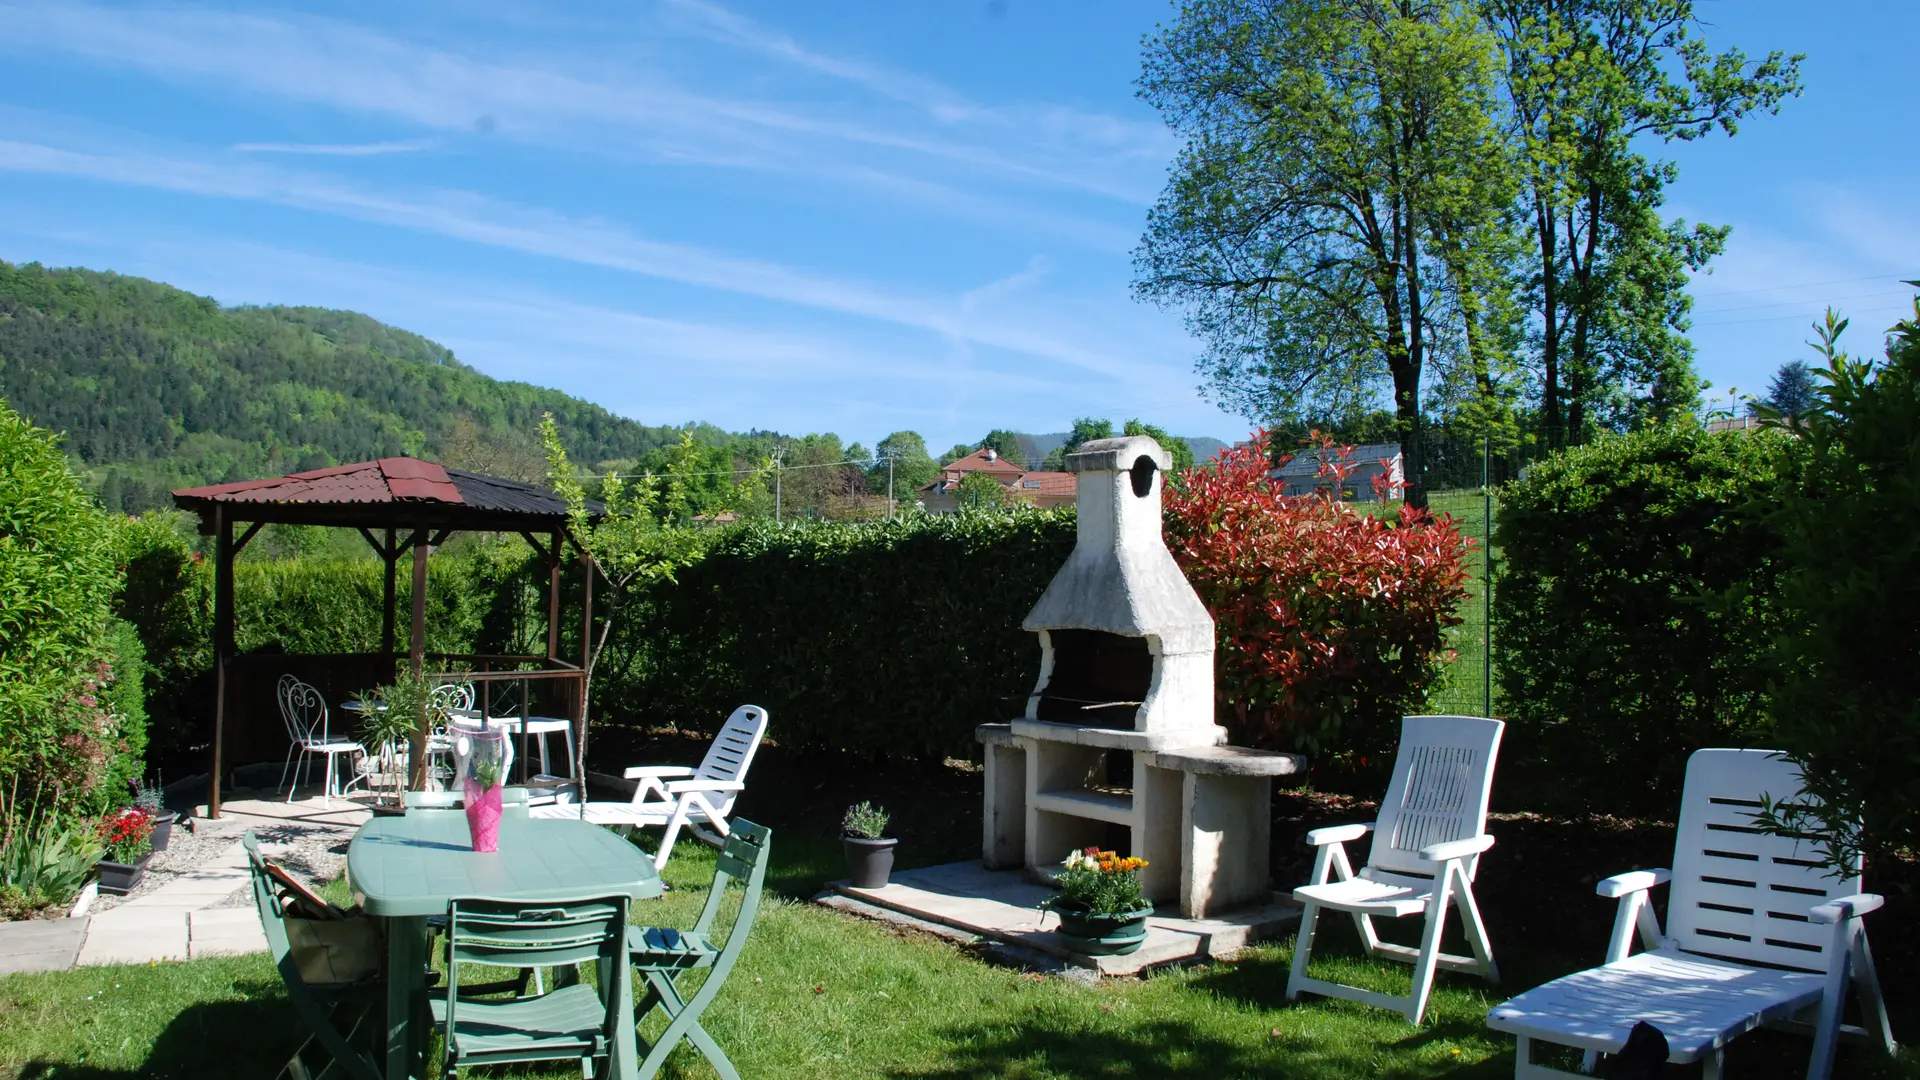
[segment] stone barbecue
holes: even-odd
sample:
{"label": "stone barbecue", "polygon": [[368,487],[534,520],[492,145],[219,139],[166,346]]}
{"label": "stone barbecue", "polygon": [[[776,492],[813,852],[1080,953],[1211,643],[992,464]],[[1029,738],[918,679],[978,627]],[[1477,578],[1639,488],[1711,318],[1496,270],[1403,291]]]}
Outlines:
{"label": "stone barbecue", "polygon": [[1065,461],[1077,478],[1078,535],[1069,558],[1022,624],[1040,640],[1041,671],[1022,718],[977,729],[986,750],[983,863],[990,869],[1020,868],[1047,874],[1073,849],[1093,845],[1145,858],[1144,891],[1156,903],[1178,902],[1182,916],[1198,919],[1235,906],[1268,902],[1271,778],[1301,771],[1300,757],[1226,745],[1226,732],[1214,722],[1214,622],[1167,549],[1161,531],[1162,489],[1171,456],[1149,437],[1089,441]]}

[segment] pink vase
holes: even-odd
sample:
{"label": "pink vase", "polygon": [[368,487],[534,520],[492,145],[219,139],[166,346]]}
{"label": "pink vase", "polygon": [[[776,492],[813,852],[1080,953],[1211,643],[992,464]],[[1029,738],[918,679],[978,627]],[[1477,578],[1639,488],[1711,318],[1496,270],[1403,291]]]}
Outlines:
{"label": "pink vase", "polygon": [[464,781],[465,812],[469,824],[473,850],[477,852],[496,852],[503,800],[503,787],[497,784],[483,791],[475,780],[469,778]]}

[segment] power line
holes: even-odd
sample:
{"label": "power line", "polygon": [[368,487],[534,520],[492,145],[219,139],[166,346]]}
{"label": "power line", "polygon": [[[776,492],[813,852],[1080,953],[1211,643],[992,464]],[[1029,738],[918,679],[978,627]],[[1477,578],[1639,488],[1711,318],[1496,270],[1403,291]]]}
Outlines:
{"label": "power line", "polygon": [[[1780,316],[1762,317],[1696,324],[1694,329],[1714,327],[1810,318],[1805,312],[1796,314]],[[1844,314],[1850,320],[1856,320],[1861,317],[1878,313],[1908,310],[1904,305],[1888,305],[1860,309]]]}
{"label": "power line", "polygon": [[1717,308],[1694,312],[1694,314],[1716,314],[1790,306],[1799,306],[1815,302],[1829,305],[1845,301],[1883,295],[1892,289],[1882,289],[1867,293],[1827,298],[1817,301],[1803,300],[1799,299],[1733,307]]}
{"label": "power line", "polygon": [[1736,295],[1801,288],[1807,288],[1825,285],[1840,284],[1871,280],[1899,280],[1899,271],[1858,277],[1757,287],[1748,289],[1732,289],[1715,292],[1695,294],[1696,298]]}

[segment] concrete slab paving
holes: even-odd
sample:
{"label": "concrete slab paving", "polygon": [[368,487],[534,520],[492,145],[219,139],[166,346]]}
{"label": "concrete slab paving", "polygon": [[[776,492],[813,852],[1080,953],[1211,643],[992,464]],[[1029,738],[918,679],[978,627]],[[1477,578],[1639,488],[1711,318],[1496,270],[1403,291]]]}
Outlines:
{"label": "concrete slab paving", "polygon": [[85,966],[188,959],[189,955],[188,911],[170,907],[136,907],[128,904],[92,918],[76,963]]}
{"label": "concrete slab paving", "polygon": [[0,974],[64,970],[73,966],[85,939],[88,920],[84,918],[68,918],[0,923]]}
{"label": "concrete slab paving", "polygon": [[1056,956],[1068,963],[1110,975],[1131,975],[1151,967],[1228,955],[1255,941],[1282,935],[1296,927],[1300,913],[1294,905],[1279,900],[1200,921],[1159,914],[1149,917],[1147,940],[1137,952],[1124,956],[1087,957],[1070,950],[1057,932],[1059,917],[1038,907],[1053,891],[1019,871],[990,871],[970,861],[895,873],[887,886],[880,889],[856,889],[841,881],[830,886],[836,893],[873,905]]}
{"label": "concrete slab paving", "polygon": [[267,942],[257,914],[252,908],[196,910],[189,917],[189,950],[192,958],[197,959],[208,956],[239,955],[267,951]]}

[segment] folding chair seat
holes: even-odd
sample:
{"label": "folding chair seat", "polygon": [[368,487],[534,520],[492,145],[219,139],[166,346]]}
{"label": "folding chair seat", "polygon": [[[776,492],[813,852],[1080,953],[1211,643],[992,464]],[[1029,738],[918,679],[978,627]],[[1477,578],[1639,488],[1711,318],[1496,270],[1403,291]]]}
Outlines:
{"label": "folding chair seat", "polygon": [[[1495,983],[1499,975],[1471,887],[1479,858],[1494,842],[1484,830],[1493,772],[1504,725],[1498,720],[1456,716],[1406,716],[1392,776],[1377,823],[1334,826],[1310,831],[1308,841],[1317,851],[1311,882],[1292,893],[1303,910],[1286,995],[1290,1001],[1304,991],[1401,1011],[1412,1024],[1422,1021],[1436,968],[1471,971]],[[1412,993],[1403,998],[1309,977],[1308,966],[1319,918],[1323,911],[1345,912],[1353,918],[1367,956],[1414,964]],[[1401,918],[1424,915],[1422,940],[1417,949],[1380,941],[1371,920],[1375,917]],[[1463,957],[1442,953],[1440,946],[1449,908],[1457,907],[1473,956]],[[1368,864],[1355,874],[1343,845],[1372,833]]]}
{"label": "folding chair seat", "polygon": [[[1649,1023],[1665,1037],[1670,1063],[1702,1062],[1707,1080],[1721,1076],[1724,1048],[1731,1040],[1761,1025],[1811,1028],[1815,1036],[1808,1080],[1830,1076],[1839,1035],[1863,1038],[1892,1052],[1894,1044],[1861,917],[1880,906],[1881,897],[1862,893],[1859,865],[1838,876],[1830,872],[1814,838],[1764,834],[1753,820],[1768,798],[1791,805],[1804,799],[1798,769],[1777,752],[1710,748],[1691,755],[1686,773],[1673,868],[1627,872],[1598,882],[1598,895],[1619,901],[1604,965],[1557,979],[1491,1009],[1487,1024],[1517,1037],[1515,1077],[1524,1080],[1581,1075],[1533,1062],[1533,1042],[1579,1048],[1584,1072],[1591,1073],[1602,1054],[1620,1053],[1636,1023]],[[1848,986],[1857,992],[1866,1028],[1841,1024]],[[1670,882],[1665,934],[1649,899],[1653,888]],[[1636,932],[1645,952],[1631,954]]]}
{"label": "folding chair seat", "polygon": [[[700,1050],[723,1080],[739,1080],[739,1074],[718,1044],[698,1022],[701,1015],[719,993],[748,939],[762,896],[771,830],[744,819],[737,819],[723,847],[714,881],[701,913],[691,931],[642,926],[630,927],[627,937],[628,956],[646,991],[636,1007],[636,1019],[644,1019],[656,1006],[670,1018],[667,1028],[650,1048],[639,1071],[640,1080],[651,1080],[683,1037]],[[722,942],[714,937],[714,927],[729,883],[738,881],[744,884],[740,908]],[[675,980],[680,973],[707,968],[710,974],[690,999],[682,994]]]}

